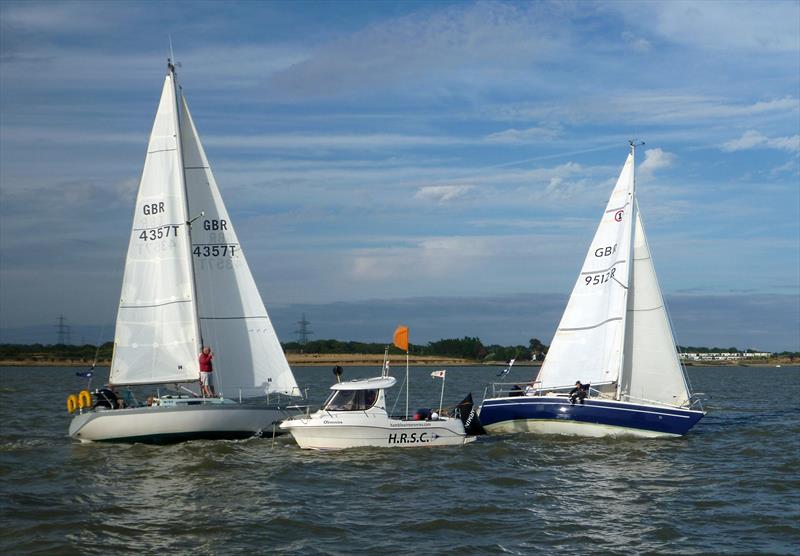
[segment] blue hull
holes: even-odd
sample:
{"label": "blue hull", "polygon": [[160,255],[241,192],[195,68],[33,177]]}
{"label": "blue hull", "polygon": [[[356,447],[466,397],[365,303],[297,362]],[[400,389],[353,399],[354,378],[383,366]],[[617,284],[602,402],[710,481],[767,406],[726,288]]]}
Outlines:
{"label": "blue hull", "polygon": [[627,435],[650,437],[667,436],[683,436],[705,415],[700,411],[598,399],[587,399],[584,406],[579,403],[571,405],[568,398],[555,396],[519,396],[486,399],[479,410],[480,422],[489,433],[535,432],[592,436]]}

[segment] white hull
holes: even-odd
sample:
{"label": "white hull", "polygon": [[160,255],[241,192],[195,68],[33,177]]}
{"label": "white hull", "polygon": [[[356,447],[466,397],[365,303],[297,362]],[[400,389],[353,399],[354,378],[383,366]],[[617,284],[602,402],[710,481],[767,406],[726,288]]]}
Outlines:
{"label": "white hull", "polygon": [[275,407],[252,405],[231,404],[211,404],[165,407],[150,407],[109,410],[97,409],[80,414],[73,418],[69,431],[69,436],[82,442],[104,441],[162,443],[193,439],[245,438],[265,434],[272,434],[273,427],[290,415],[285,410]]}
{"label": "white hull", "polygon": [[[296,418],[283,422],[280,428],[290,432],[302,449],[331,450],[361,447],[399,448],[462,445],[473,441],[475,437],[466,435],[461,421],[457,419],[445,419],[434,421],[407,421],[385,418],[381,419],[379,415],[367,415],[365,411],[357,415],[347,415],[356,419],[343,419],[325,412],[324,416],[312,416],[306,419]],[[357,422],[358,417],[362,422]]]}
{"label": "white hull", "polygon": [[603,437],[623,437],[656,438],[678,437],[681,435],[632,428],[590,423],[571,421],[532,419],[521,419],[510,421],[505,421],[484,427],[488,434],[530,433],[575,436],[598,438]]}

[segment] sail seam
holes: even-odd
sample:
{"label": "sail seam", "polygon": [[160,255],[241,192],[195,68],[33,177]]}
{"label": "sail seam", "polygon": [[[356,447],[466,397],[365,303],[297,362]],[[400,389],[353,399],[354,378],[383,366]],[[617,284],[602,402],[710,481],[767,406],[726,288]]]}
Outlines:
{"label": "sail seam", "polygon": [[184,166],[184,170],[205,169],[210,169],[210,166]]}
{"label": "sail seam", "polygon": [[231,246],[231,245],[235,246],[239,246],[239,243],[192,243],[192,246]]}
{"label": "sail seam", "polygon": [[655,311],[660,309],[664,307],[664,305],[663,304],[658,306],[650,308],[637,309],[635,308],[631,309],[632,312],[644,312]]}
{"label": "sail seam", "polygon": [[204,317],[200,316],[199,319],[204,320],[232,320],[255,319],[266,319],[270,318],[266,315],[262,316],[251,316],[229,317]]}
{"label": "sail seam", "polygon": [[605,212],[606,214],[609,213],[618,211],[623,209],[629,205],[630,203],[631,202],[626,202],[625,204],[619,207],[614,208],[606,210]]}
{"label": "sail seam", "polygon": [[120,309],[129,309],[148,308],[159,307],[179,303],[188,303],[192,300],[175,300],[177,301],[172,301],[161,303],[149,305],[120,305]]}
{"label": "sail seam", "polygon": [[583,275],[592,274],[596,274],[606,272],[612,268],[619,264],[623,264],[627,262],[627,260],[619,260],[610,266],[604,269],[596,270],[582,272],[579,274]]}
{"label": "sail seam", "polygon": [[172,149],[161,149],[150,151],[148,151],[148,154],[152,154],[156,153],[165,152],[175,151],[178,149],[174,148]]}
{"label": "sail seam", "polygon": [[161,228],[169,226],[181,226],[185,224],[183,223],[166,223],[168,224],[164,224],[156,226],[144,228],[133,228],[134,231],[144,231],[148,230]]}
{"label": "sail seam", "polygon": [[621,321],[623,317],[614,317],[616,318],[611,318],[599,323],[598,324],[584,327],[568,328],[558,328],[558,331],[573,331],[588,330],[596,328],[604,325],[614,321]]}

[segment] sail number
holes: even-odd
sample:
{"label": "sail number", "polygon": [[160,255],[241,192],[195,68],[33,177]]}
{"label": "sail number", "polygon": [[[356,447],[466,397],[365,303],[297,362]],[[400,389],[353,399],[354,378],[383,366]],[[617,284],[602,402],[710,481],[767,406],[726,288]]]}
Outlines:
{"label": "sail number", "polygon": [[597,248],[594,252],[595,257],[604,257],[609,256],[613,254],[617,251],[618,244],[614,244],[613,246],[608,246]]}
{"label": "sail number", "polygon": [[140,240],[147,241],[154,241],[160,239],[177,236],[179,226],[170,224],[158,227],[142,230],[138,237]]}
{"label": "sail number", "polygon": [[193,255],[200,257],[217,257],[221,256],[226,257],[234,257],[236,245],[230,244],[223,244],[221,245],[197,245],[193,250]]}
{"label": "sail number", "polygon": [[586,285],[597,285],[605,283],[611,280],[615,273],[616,268],[612,268],[607,272],[599,274],[592,276],[586,276],[584,280]]}

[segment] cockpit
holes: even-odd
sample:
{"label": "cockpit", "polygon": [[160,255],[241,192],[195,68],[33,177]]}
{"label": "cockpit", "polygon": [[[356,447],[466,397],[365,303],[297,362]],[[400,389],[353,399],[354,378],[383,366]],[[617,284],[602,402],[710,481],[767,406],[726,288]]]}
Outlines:
{"label": "cockpit", "polygon": [[373,407],[378,398],[378,389],[370,389],[348,390],[341,389],[333,391],[331,395],[322,407],[323,410],[330,411],[363,411]]}

